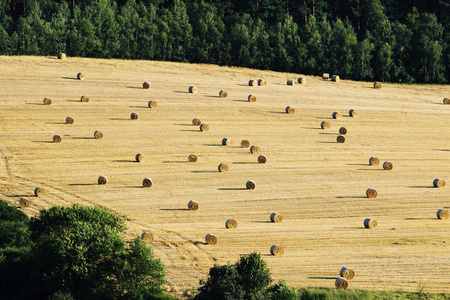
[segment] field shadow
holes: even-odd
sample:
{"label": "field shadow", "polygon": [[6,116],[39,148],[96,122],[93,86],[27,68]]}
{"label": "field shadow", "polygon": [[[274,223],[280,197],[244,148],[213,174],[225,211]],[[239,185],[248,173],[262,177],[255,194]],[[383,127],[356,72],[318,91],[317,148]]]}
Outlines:
{"label": "field shadow", "polygon": [[137,164],[137,161],[135,160],[115,160],[112,162],[121,162],[128,163],[132,163],[136,162]]}
{"label": "field shadow", "polygon": [[324,279],[331,280],[335,280],[339,277],[326,277],[322,276],[324,277],[320,276],[322,277],[306,277],[309,279]]}
{"label": "field shadow", "polygon": [[194,241],[196,242],[192,242],[195,246],[202,245],[207,245],[207,243],[206,242]]}
{"label": "field shadow", "polygon": [[65,122],[46,122],[46,124],[53,124],[57,125],[66,124]]}
{"label": "field shadow", "polygon": [[330,117],[329,118],[325,117],[316,117],[316,119],[323,119],[330,120],[334,120],[334,118]]}
{"label": "field shadow", "polygon": [[233,162],[233,164],[260,164],[257,162]]}
{"label": "field shadow", "polygon": [[189,163],[189,161],[163,161],[163,163]]}
{"label": "field shadow", "polygon": [[301,127],[304,129],[315,129],[318,130],[316,129],[322,130],[324,129],[317,127]]}
{"label": "field shadow", "polygon": [[428,186],[430,185],[426,186],[409,186],[409,188],[429,188],[433,189],[436,187],[432,186]]}
{"label": "field shadow", "polygon": [[247,190],[247,188],[218,188],[218,190]]}
{"label": "field shadow", "polygon": [[35,143],[55,143],[52,141],[32,141]]}
{"label": "field shadow", "polygon": [[273,223],[270,221],[249,221],[252,223]]}
{"label": "field shadow", "polygon": [[274,111],[269,111],[269,113],[276,114],[288,114],[286,112]]}
{"label": "field shadow", "polygon": [[362,164],[348,163],[348,164],[345,165],[349,165],[362,166],[366,166],[369,164]]}
{"label": "field shadow", "polygon": [[138,186],[116,186],[113,188],[124,188],[133,189],[140,188],[138,189],[143,188],[141,189],[145,188],[144,186],[140,185]]}
{"label": "field shadow", "polygon": [[274,256],[271,254],[259,254],[262,256]]}
{"label": "field shadow", "polygon": [[132,120],[129,118],[111,118],[108,120],[121,120],[119,121],[126,120]]}
{"label": "field shadow", "polygon": [[61,77],[64,79],[74,80],[78,80],[78,78],[74,77],[76,78],[72,77]]}
{"label": "field shadow", "polygon": [[159,210],[168,211],[187,211],[190,209],[186,208],[171,209],[166,209],[162,208]]}
{"label": "field shadow", "polygon": [[136,89],[145,89],[142,87],[137,87],[131,86],[127,86],[127,88]]}
{"label": "field shadow", "polygon": [[24,194],[20,195],[16,194],[17,195],[10,195],[6,197],[9,197],[16,198],[16,197],[18,198],[21,197],[19,198],[24,197],[35,197],[35,195],[33,194]]}
{"label": "field shadow", "polygon": [[189,92],[187,91],[172,91],[176,93],[180,93],[187,94],[185,93],[189,94]]}
{"label": "field shadow", "polygon": [[45,105],[42,103],[26,103],[29,105]]}
{"label": "field shadow", "polygon": [[442,151],[449,152],[450,150],[446,149],[431,149],[434,151]]}
{"label": "field shadow", "polygon": [[220,171],[190,171],[193,173],[217,173]]}
{"label": "field shadow", "polygon": [[331,132],[321,132],[318,134],[329,135],[337,135],[337,133]]}
{"label": "field shadow", "polygon": [[250,102],[247,100],[232,100],[235,102]]}
{"label": "field shadow", "polygon": [[65,101],[69,102],[82,102],[79,100],[72,100],[71,101],[70,99]]}
{"label": "field shadow", "polygon": [[198,128],[197,130],[191,129],[181,129],[178,131],[182,131],[197,132],[201,132]]}
{"label": "field shadow", "polygon": [[316,141],[316,143],[327,143],[330,144],[328,143],[339,144],[337,142],[325,141]]}
{"label": "field shadow", "polygon": [[88,186],[99,185],[96,183],[71,183],[73,184],[69,184],[69,186]]}
{"label": "field shadow", "polygon": [[71,139],[96,139],[94,137],[90,138],[92,137],[71,137]]}
{"label": "field shadow", "polygon": [[439,220],[436,218],[415,218],[411,217],[409,218],[405,218],[405,220]]}
{"label": "field shadow", "polygon": [[359,169],[357,170],[364,171],[372,171],[370,170],[375,171],[386,171],[383,169],[369,168],[365,168],[367,169]]}
{"label": "field shadow", "polygon": [[215,98],[222,98],[219,96],[208,95],[204,97]]}
{"label": "field shadow", "polygon": [[223,146],[225,145],[219,144],[202,144],[205,146]]}
{"label": "field shadow", "polygon": [[334,198],[341,199],[361,199],[366,198],[368,197],[360,196],[338,196]]}

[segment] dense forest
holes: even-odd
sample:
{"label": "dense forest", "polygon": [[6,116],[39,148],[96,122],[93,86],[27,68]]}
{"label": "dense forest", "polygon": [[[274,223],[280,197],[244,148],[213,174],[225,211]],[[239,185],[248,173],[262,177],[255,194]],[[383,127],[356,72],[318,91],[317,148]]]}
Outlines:
{"label": "dense forest", "polygon": [[313,75],[319,75],[325,72],[336,74],[345,79],[382,81],[406,83],[448,83],[450,79],[450,0],[208,0],[65,0],[0,0],[0,55],[55,55],[61,51],[70,56],[108,58],[161,60],[240,66]]}

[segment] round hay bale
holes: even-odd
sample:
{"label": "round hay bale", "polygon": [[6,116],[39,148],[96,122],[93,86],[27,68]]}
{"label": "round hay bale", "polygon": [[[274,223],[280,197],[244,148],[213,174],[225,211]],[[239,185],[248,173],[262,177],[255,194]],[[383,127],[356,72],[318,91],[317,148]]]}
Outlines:
{"label": "round hay bale", "polygon": [[295,108],[291,107],[292,106],[288,106],[285,108],[285,112],[288,114],[292,114],[295,113]]}
{"label": "round hay bale", "polygon": [[191,162],[197,162],[197,156],[194,154],[190,154],[188,157],[188,161]]}
{"label": "round hay bale", "polygon": [[52,100],[49,98],[47,97],[43,99],[43,104],[46,105],[51,105],[52,104]]}
{"label": "round hay bale", "polygon": [[189,89],[189,93],[197,93],[198,92],[198,88],[195,86],[190,86]]}
{"label": "round hay bale", "polygon": [[190,210],[194,210],[194,211],[198,210],[199,206],[198,202],[194,200],[192,200],[188,202],[188,209]]}
{"label": "round hay bale", "polygon": [[369,198],[376,198],[377,196],[377,191],[374,189],[370,188],[366,190],[366,196]]}
{"label": "round hay bale", "polygon": [[298,83],[301,84],[305,84],[306,82],[306,78],[304,77],[299,77],[298,79]]}
{"label": "round hay bale", "polygon": [[222,141],[222,145],[228,146],[233,144],[232,140],[228,138],[223,138]]}
{"label": "round hay bale", "polygon": [[445,187],[446,184],[444,180],[439,178],[435,178],[437,179],[434,179],[433,184],[434,187],[441,188]]}
{"label": "round hay bale", "polygon": [[77,74],[77,79],[82,80],[86,79],[85,78],[85,75],[84,74],[80,72],[80,73]]}
{"label": "round hay bale", "polygon": [[205,131],[209,131],[209,125],[207,124],[201,124],[199,128],[201,129],[199,130],[203,132]]}
{"label": "round hay bale", "polygon": [[219,172],[228,172],[229,168],[230,167],[226,164],[222,164],[224,163],[220,164],[219,164],[218,168]]}
{"label": "round hay bale", "polygon": [[256,96],[250,94],[248,97],[248,102],[256,102]]}
{"label": "round hay bale", "polygon": [[347,279],[343,278],[344,277],[340,277],[335,280],[335,284],[336,288],[340,290],[344,290],[348,288],[348,283]]}
{"label": "round hay bale", "polygon": [[132,120],[137,120],[139,117],[138,113],[134,112],[133,112],[130,117]]}
{"label": "round hay bale", "polygon": [[141,153],[137,153],[139,154],[136,154],[135,158],[137,162],[142,162],[146,159],[144,157]]}
{"label": "round hay bale", "polygon": [[381,89],[381,83],[379,82],[375,82],[373,86],[375,90],[376,89]]}
{"label": "round hay bale", "polygon": [[157,102],[153,100],[152,100],[148,102],[148,107],[151,108],[156,108],[157,106]]}
{"label": "round hay bale", "polygon": [[332,116],[334,120],[335,119],[339,119],[343,116],[338,112],[333,112]]}
{"label": "round hay bale", "polygon": [[267,157],[264,155],[259,155],[258,158],[258,163],[265,164],[267,160]]}
{"label": "round hay bale", "polygon": [[339,133],[343,135],[345,135],[347,133],[347,129],[345,127],[341,127],[339,130]]}
{"label": "round hay bale", "polygon": [[103,134],[102,132],[97,130],[97,131],[94,132],[94,135],[95,139],[99,139],[103,138]]}
{"label": "round hay bale", "polygon": [[207,244],[212,245],[216,245],[217,243],[217,237],[213,234],[207,234],[205,238]]}
{"label": "round hay bale", "polygon": [[225,224],[226,228],[230,229],[234,229],[237,228],[238,224],[236,220],[234,219],[228,219]]}
{"label": "round hay bale", "polygon": [[147,81],[144,81],[143,84],[143,88],[145,89],[149,89],[151,87],[151,83]]}
{"label": "round hay bale", "polygon": [[379,165],[380,162],[378,158],[374,157],[371,157],[369,160],[369,164],[372,165]]}
{"label": "round hay bale", "polygon": [[443,104],[448,105],[450,104],[450,98],[444,98],[443,100]]}
{"label": "round hay bale", "polygon": [[282,222],[283,220],[283,216],[279,213],[275,212],[271,214],[270,217],[271,222],[278,223]]}
{"label": "round hay bale", "polygon": [[101,175],[102,176],[99,176],[98,180],[98,184],[101,185],[105,185],[107,182],[107,178],[105,176]]}
{"label": "round hay bale", "polygon": [[294,84],[294,79],[288,79],[287,81],[287,85],[293,86]]}
{"label": "round hay bale", "polygon": [[35,196],[37,196],[37,197],[45,195],[46,193],[45,189],[40,187],[36,187],[34,191]]}
{"label": "round hay bale", "polygon": [[348,280],[352,280],[353,279],[355,274],[353,269],[346,267],[342,267],[340,271],[340,276],[343,277]]}
{"label": "round hay bale", "polygon": [[249,84],[248,82],[249,86],[250,86],[254,87],[258,85],[256,84],[258,84],[256,80],[253,79],[249,80]]}
{"label": "round hay bale", "polygon": [[364,221],[364,227],[367,228],[376,228],[377,226],[377,221],[373,219],[367,218]]}
{"label": "round hay bale", "polygon": [[339,135],[337,138],[337,142],[340,143],[345,143],[345,137],[343,135]]}
{"label": "round hay bale", "polygon": [[225,90],[221,90],[219,93],[219,97],[221,98],[225,98],[229,95],[228,94]]}
{"label": "round hay bale", "polygon": [[274,244],[276,245],[272,245],[270,249],[270,253],[275,256],[280,256],[284,254],[284,248],[282,246],[278,245]]}
{"label": "round hay bale", "polygon": [[258,80],[258,85],[261,86],[266,86],[267,84],[267,82],[265,80],[261,79]]}
{"label": "round hay bale", "polygon": [[250,147],[250,142],[247,140],[242,140],[241,142],[241,146],[242,148],[246,148]]}
{"label": "round hay bale", "polygon": [[449,214],[448,210],[440,209],[437,211],[437,215],[438,219],[445,220],[449,218]]}
{"label": "round hay bale", "polygon": [[332,126],[331,125],[329,122],[325,121],[324,120],[321,124],[321,128],[324,129],[328,129]]}
{"label": "round hay bale", "polygon": [[392,170],[393,168],[393,164],[391,162],[387,161],[383,163],[383,169],[386,170]]}
{"label": "round hay bale", "polygon": [[258,154],[260,152],[260,148],[257,146],[254,145],[250,147],[250,152],[253,154]]}
{"label": "round hay bale", "polygon": [[143,179],[143,187],[151,187],[153,184],[152,179],[147,177]]}
{"label": "round hay bale", "polygon": [[329,73],[323,73],[322,78],[324,80],[329,80]]}
{"label": "round hay bale", "polygon": [[53,136],[53,142],[56,143],[60,143],[61,141],[62,140],[60,135],[56,134]]}
{"label": "round hay bale", "polygon": [[338,75],[332,75],[331,80],[335,82],[339,82],[340,78]]}
{"label": "round hay bale", "polygon": [[74,122],[74,118],[70,116],[67,116],[65,122],[66,120],[66,124],[73,124]]}
{"label": "round hay bale", "polygon": [[89,100],[90,100],[88,96],[84,96],[84,94],[81,98],[81,102],[89,102]]}
{"label": "round hay bale", "polygon": [[357,115],[357,111],[353,109],[352,108],[349,112],[349,115],[352,117],[356,117]]}
{"label": "round hay bale", "polygon": [[148,243],[152,243],[154,239],[153,235],[152,234],[148,232],[143,232],[141,236],[142,240]]}
{"label": "round hay bale", "polygon": [[192,120],[192,124],[195,126],[197,126],[201,125],[201,120],[197,118],[195,118]]}
{"label": "round hay bale", "polygon": [[67,59],[66,58],[66,54],[64,53],[58,53],[57,58],[63,60]]}
{"label": "round hay bale", "polygon": [[20,199],[19,202],[20,207],[23,208],[29,207],[29,206],[31,202],[28,198],[27,198],[24,197]]}
{"label": "round hay bale", "polygon": [[256,186],[255,182],[252,180],[248,180],[246,183],[246,189],[249,189],[254,190]]}

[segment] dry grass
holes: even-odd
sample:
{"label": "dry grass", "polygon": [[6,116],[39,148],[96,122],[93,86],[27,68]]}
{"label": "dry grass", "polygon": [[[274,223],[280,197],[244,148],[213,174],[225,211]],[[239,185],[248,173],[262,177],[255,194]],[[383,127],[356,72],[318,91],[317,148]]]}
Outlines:
{"label": "dry grass", "polygon": [[[351,283],[351,289],[394,290],[416,291],[418,281],[426,281],[428,292],[450,292],[450,265],[441,262],[449,261],[450,226],[446,220],[437,220],[436,210],[449,207],[448,188],[431,188],[433,178],[450,179],[449,132],[435,128],[446,128],[450,115],[450,106],[441,104],[443,97],[448,96],[448,85],[400,85],[384,83],[381,90],[372,89],[373,82],[323,81],[321,77],[308,76],[307,84],[294,87],[286,86],[286,78],[297,78],[301,75],[207,65],[195,65],[158,62],[68,58],[63,62],[53,57],[0,57],[0,121],[2,132],[0,170],[1,198],[18,207],[19,195],[30,195],[37,185],[47,188],[47,196],[35,198],[25,212],[34,216],[41,209],[56,205],[103,205],[128,218],[129,240],[147,230],[156,237],[151,246],[166,265],[170,289],[182,291],[199,286],[199,279],[205,279],[212,265],[237,261],[240,255],[257,251],[263,253],[275,281],[284,278],[291,286],[334,287],[334,282],[323,277],[337,276],[341,266],[351,266],[357,275]],[[268,164],[258,164],[247,148],[217,146],[224,136],[239,141],[245,139],[260,147],[270,160]],[[343,144],[336,144],[336,133],[320,129],[319,122],[328,120],[336,130],[343,126],[351,130],[351,140]],[[271,84],[257,88],[258,101],[252,104],[242,101],[255,89],[247,85],[249,78],[263,78]],[[150,91],[141,88],[142,78],[152,78],[151,97],[162,104],[156,111],[146,107]],[[394,162],[396,168],[389,172],[367,164],[371,156]],[[211,125],[211,131],[202,133],[190,123],[194,116]],[[204,245],[207,232],[216,233],[220,247]],[[272,244],[284,245],[286,251],[283,256],[271,256],[269,249]],[[240,222],[237,230],[226,230],[223,222],[232,216]],[[80,69],[90,76],[85,82],[66,78]],[[380,222],[375,230],[364,229],[363,221],[368,216]],[[134,163],[132,156],[140,151],[152,156],[144,163]],[[281,212],[286,219],[280,223],[271,223],[268,216],[275,211]],[[137,188],[147,175],[156,183],[151,189]],[[196,213],[186,208],[190,199],[195,199],[203,206]],[[369,200],[364,193],[369,186],[378,189],[379,197]],[[257,189],[247,192],[243,184],[250,178],[259,184]],[[227,162],[231,168],[229,173],[219,173],[216,168],[220,162]],[[187,94],[187,87],[202,82],[199,94]],[[104,186],[97,185],[95,179],[103,173],[111,180]],[[299,114],[286,115],[283,110],[286,105],[297,107]],[[65,140],[58,145],[50,142],[53,133],[59,133]],[[56,100],[53,106],[42,106],[42,99],[49,95]],[[94,140],[92,134],[98,128],[106,135],[102,140]],[[218,88],[228,90],[230,97],[222,99],[217,96]],[[66,115],[75,117],[77,122],[70,126],[63,124]],[[135,123],[127,118],[133,110],[142,117]],[[187,161],[188,153],[194,153],[200,158],[195,164]],[[345,112],[341,120],[330,119],[333,111]],[[80,103],[81,94],[89,95],[93,101]],[[358,118],[347,117],[350,109],[358,111]]]}

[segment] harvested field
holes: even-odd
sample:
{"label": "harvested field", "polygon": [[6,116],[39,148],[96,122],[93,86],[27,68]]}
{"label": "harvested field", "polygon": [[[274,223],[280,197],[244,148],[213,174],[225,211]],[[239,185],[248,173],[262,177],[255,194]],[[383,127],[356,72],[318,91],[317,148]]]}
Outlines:
{"label": "harvested field", "polygon": [[[373,89],[373,82],[352,82],[341,78],[338,84],[308,75],[306,85],[286,86],[286,79],[305,75],[197,64],[68,58],[62,62],[54,57],[0,57],[0,153],[0,197],[18,208],[21,196],[33,199],[29,207],[20,208],[31,216],[54,205],[102,205],[126,217],[130,240],[148,230],[154,237],[152,247],[167,267],[168,290],[180,297],[183,291],[197,287],[214,264],[234,263],[242,255],[256,251],[262,254],[275,280],[286,279],[290,286],[333,287],[341,266],[351,266],[356,275],[348,289],[397,290],[417,291],[421,285],[426,292],[450,292],[450,264],[442,263],[450,259],[450,221],[436,218],[437,209],[449,209],[448,188],[431,188],[434,178],[450,179],[450,132],[435,128],[446,128],[450,114],[450,106],[441,104],[450,91],[449,85],[402,85],[383,83],[383,89]],[[260,147],[270,160],[268,164],[259,164],[249,150],[238,145],[223,148],[219,142],[226,136],[238,141],[245,139]],[[343,144],[336,143],[336,133],[325,132],[318,124],[325,119],[336,129],[344,126],[349,129],[349,139]],[[258,101],[249,105],[244,99],[256,89],[247,84],[249,78],[262,78],[271,84],[258,89]],[[152,78],[151,97],[158,102],[158,110],[148,109],[149,91],[142,88],[142,78]],[[368,165],[368,158],[373,156],[396,165],[391,171]],[[203,134],[192,122],[194,116],[208,123],[212,129]],[[364,229],[363,221],[368,215],[380,224],[375,230]],[[270,248],[274,243],[286,249],[283,256],[270,256]],[[240,221],[237,230],[226,229],[223,222],[231,217]],[[282,212],[284,221],[275,225],[267,217],[275,211]],[[189,211],[186,205],[192,198],[201,203],[201,211]],[[131,156],[144,150],[149,160],[137,164]],[[150,176],[155,183],[150,189],[142,189],[142,178]],[[249,191],[242,185],[250,178],[259,184],[257,189]],[[364,192],[370,186],[378,191],[378,198],[368,199]],[[207,245],[204,236],[214,232],[218,245]],[[225,161],[230,167],[229,173],[219,173],[216,167]],[[33,191],[36,186],[45,187],[46,195],[34,197]],[[288,115],[282,109],[291,104],[300,114]],[[64,142],[55,144],[49,141],[55,132],[60,134]],[[87,80],[74,80],[79,69],[89,75]],[[107,185],[97,185],[97,177],[102,174],[108,177]],[[49,95],[56,101],[50,106],[42,105],[42,100]],[[202,158],[190,164],[186,157],[191,152]],[[95,101],[80,103],[80,94],[90,95]],[[70,114],[77,120],[68,127],[63,119]],[[131,122],[128,114],[133,111],[139,114],[139,121]],[[199,93],[189,95],[187,87],[194,83]],[[345,112],[340,119],[331,119],[332,111]],[[93,139],[95,129],[104,133],[104,139]],[[216,97],[221,88],[231,95],[226,98]],[[347,113],[352,108],[358,112],[358,118],[350,118]]]}

